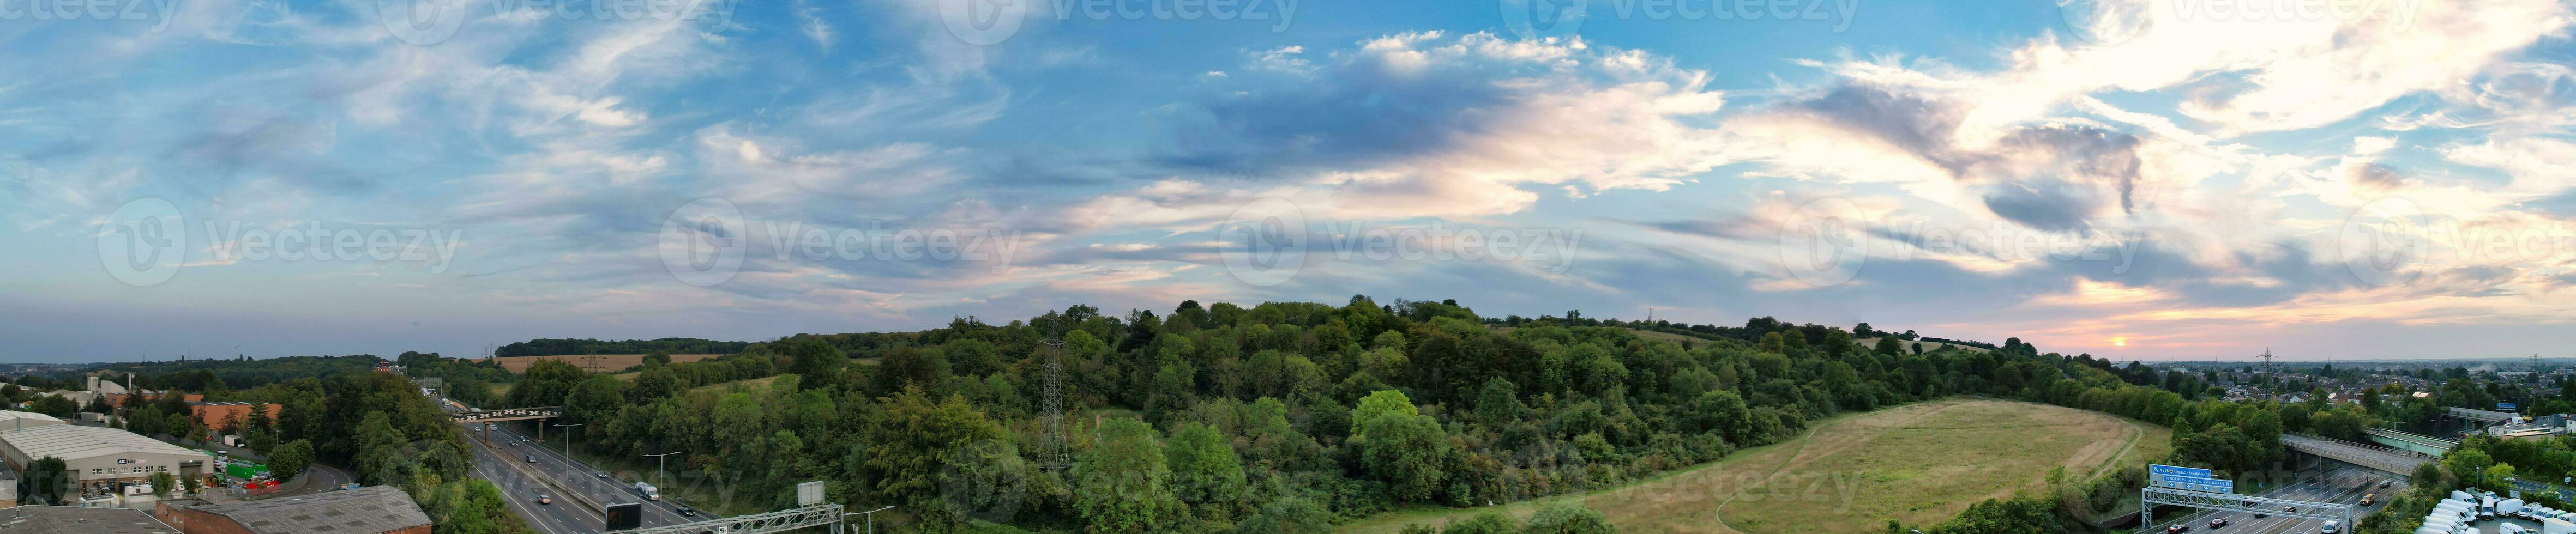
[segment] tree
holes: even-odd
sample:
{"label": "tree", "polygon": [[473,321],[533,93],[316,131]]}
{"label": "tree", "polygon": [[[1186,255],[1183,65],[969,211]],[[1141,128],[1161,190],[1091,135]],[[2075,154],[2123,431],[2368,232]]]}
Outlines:
{"label": "tree", "polygon": [[198,476],[190,476],[179,479],[186,495],[195,495],[199,493],[202,488],[202,482]]}
{"label": "tree", "polygon": [[589,373],[571,363],[558,359],[540,359],[530,365],[516,384],[512,386],[503,403],[517,407],[561,406],[569,392]]}
{"label": "tree", "polygon": [[68,470],[65,462],[55,457],[48,456],[29,463],[19,482],[18,492],[25,504],[52,505],[68,504],[64,497],[75,483]]}
{"label": "tree", "polygon": [[1388,483],[1390,493],[1401,501],[1426,501],[1444,487],[1458,455],[1439,424],[1430,417],[1418,413],[1407,397],[1395,390],[1381,390],[1371,394],[1352,410],[1353,429],[1350,442],[1361,448],[1361,463],[1370,475]]}
{"label": "tree", "polygon": [[2444,472],[2440,464],[2432,462],[2427,462],[2416,466],[2409,480],[2410,490],[2428,498],[2443,494],[2444,489],[2452,485],[2443,480]]}
{"label": "tree", "polygon": [[387,412],[377,411],[366,413],[356,431],[357,445],[354,452],[354,467],[363,482],[380,485],[403,485],[409,483],[412,468],[416,465],[419,454],[405,442],[405,435],[394,427]]}
{"label": "tree", "polygon": [[1224,436],[1212,426],[1197,422],[1188,422],[1173,434],[1167,453],[1168,466],[1172,469],[1176,492],[1183,501],[1203,505],[1232,502],[1240,498],[1245,485],[1245,476],[1239,458]]}
{"label": "tree", "polygon": [[152,493],[156,498],[167,498],[172,490],[177,489],[178,482],[169,472],[154,472],[146,479]]}
{"label": "tree", "polygon": [[1572,500],[1551,505],[1536,513],[1528,524],[1521,532],[1528,534],[1615,534],[1620,530],[1608,522],[1605,515]]}
{"label": "tree", "polygon": [[31,403],[30,410],[36,413],[40,413],[59,418],[70,418],[75,416],[78,411],[78,406],[68,399],[58,396],[49,395],[37,399]]}
{"label": "tree", "polygon": [[1154,430],[1141,421],[1125,418],[1110,419],[1097,430],[1100,442],[1079,454],[1074,467],[1077,488],[1074,504],[1080,515],[1087,520],[1086,531],[1096,533],[1157,531],[1166,527],[1182,514],[1181,504],[1169,485],[1170,471]]}
{"label": "tree", "polygon": [[1296,496],[1287,496],[1270,500],[1255,515],[1237,524],[1235,534],[1323,534],[1331,532],[1330,512],[1310,499]]}
{"label": "tree", "polygon": [[313,462],[315,453],[312,442],[304,439],[298,439],[279,446],[268,455],[270,472],[281,482],[290,481],[298,477]]}
{"label": "tree", "polygon": [[610,418],[628,403],[626,382],[608,374],[598,373],[585,376],[568,391],[562,402],[565,417],[572,423],[584,424],[583,429],[589,429],[590,424],[605,427]]}
{"label": "tree", "polygon": [[1007,524],[1016,516],[1026,503],[1031,492],[1031,483],[1038,476],[1036,467],[1020,456],[1017,447],[1007,440],[986,440],[969,444],[957,454],[941,480],[941,491],[947,514],[956,518],[966,518],[994,523]]}
{"label": "tree", "polygon": [[915,509],[930,509],[927,500],[935,497],[937,475],[962,447],[981,441],[1006,439],[1006,435],[1000,425],[956,394],[935,403],[917,386],[909,386],[897,396],[879,399],[882,409],[868,417],[868,424],[862,427],[863,442],[868,444],[869,458],[863,462],[863,471],[876,482],[876,492]]}
{"label": "tree", "polygon": [[827,388],[838,381],[838,374],[848,358],[843,352],[817,337],[806,337],[801,340],[789,344],[785,351],[790,358],[789,371],[799,376],[799,387],[803,389]]}

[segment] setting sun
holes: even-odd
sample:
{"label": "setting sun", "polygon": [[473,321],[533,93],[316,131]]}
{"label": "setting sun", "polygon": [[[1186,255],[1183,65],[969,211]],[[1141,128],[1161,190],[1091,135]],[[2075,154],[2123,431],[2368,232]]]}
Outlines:
{"label": "setting sun", "polygon": [[2124,336],[2119,336],[2111,339],[2112,346],[2117,347],[2125,347],[2128,343],[2128,338]]}

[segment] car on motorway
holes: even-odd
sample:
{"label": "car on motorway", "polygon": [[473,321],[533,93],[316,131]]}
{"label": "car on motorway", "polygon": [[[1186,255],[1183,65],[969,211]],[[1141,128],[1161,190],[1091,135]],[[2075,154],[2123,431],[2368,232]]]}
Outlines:
{"label": "car on motorway", "polygon": [[552,498],[548,495],[541,494],[536,498],[540,504],[552,504]]}
{"label": "car on motorway", "polygon": [[2282,507],[2283,512],[2288,513],[2295,513],[2299,511],[2293,506],[2288,506],[2286,505]]}
{"label": "car on motorway", "polygon": [[518,446],[520,445],[519,441],[514,440],[507,443],[510,446]]}
{"label": "car on motorway", "polygon": [[594,471],[594,476],[601,479],[605,479],[609,478],[609,475],[603,471]]}
{"label": "car on motorway", "polygon": [[530,463],[535,463],[536,460],[533,454],[528,454],[530,455],[525,455],[525,462]]}
{"label": "car on motorway", "polygon": [[2383,489],[2387,488],[2391,485],[2391,481],[2386,479],[2378,481],[2377,487]]}
{"label": "car on motorway", "polygon": [[2359,500],[2359,504],[2366,506],[2372,505],[2375,501],[2375,494],[2367,494]]}
{"label": "car on motorway", "polygon": [[2188,531],[2191,527],[2185,524],[2174,524],[2168,526],[2166,532],[2169,534],[2176,534]]}
{"label": "car on motorway", "polygon": [[2229,523],[2228,518],[2220,517],[2211,519],[2208,524],[2208,528],[2220,528],[2225,526]]}
{"label": "car on motorway", "polygon": [[2339,534],[2341,531],[2339,521],[2334,521],[2330,520],[2324,522],[2319,533],[2324,534]]}
{"label": "car on motorway", "polygon": [[683,505],[675,505],[676,510],[679,515],[686,516],[695,516],[698,512],[693,508]]}

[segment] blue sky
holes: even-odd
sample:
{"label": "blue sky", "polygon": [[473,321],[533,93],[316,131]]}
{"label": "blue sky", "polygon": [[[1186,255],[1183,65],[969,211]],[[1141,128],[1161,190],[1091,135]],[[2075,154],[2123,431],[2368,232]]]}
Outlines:
{"label": "blue sky", "polygon": [[2213,358],[2275,351],[2311,359],[2557,355],[2575,308],[2576,74],[2569,69],[2571,5],[2555,1],[2092,0],[1959,2],[1658,0],[1457,1],[902,0],[769,2],[584,0],[133,1],[94,11],[53,0],[0,1],[0,278],[0,361],[89,361],[227,354],[476,353],[486,345],[543,337],[767,339],[794,333],[928,328],[962,314],[1003,322],[1074,304],[1167,310],[1180,301],[1457,299],[1489,316],[1561,314],[1733,324],[1753,315],[1995,341],[2016,335],[2048,349],[2130,359]]}

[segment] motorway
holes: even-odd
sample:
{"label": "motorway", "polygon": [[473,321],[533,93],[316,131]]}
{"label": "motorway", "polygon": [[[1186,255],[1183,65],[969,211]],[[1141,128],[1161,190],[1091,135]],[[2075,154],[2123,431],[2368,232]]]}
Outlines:
{"label": "motorway", "polygon": [[[691,517],[679,514],[680,505],[667,495],[661,500],[647,500],[632,488],[634,481],[617,478],[597,476],[601,471],[592,466],[575,460],[555,449],[542,446],[522,435],[505,422],[500,430],[491,433],[494,443],[519,454],[513,461],[521,462],[521,466],[538,470],[562,483],[570,485],[601,504],[640,502],[644,504],[643,526],[662,526],[709,520],[720,517],[701,511]],[[511,447],[504,445],[510,440],[518,440],[522,445]],[[534,455],[537,461],[531,464],[525,461],[526,455]]]}
{"label": "motorway", "polygon": [[507,505],[526,519],[530,527],[546,534],[571,534],[600,532],[605,518],[568,500],[557,498],[554,504],[543,504],[536,501],[539,495],[551,495],[555,492],[508,463],[520,459],[504,459],[499,453],[481,444],[479,439],[474,439],[475,461],[472,475],[491,482],[500,487]]}
{"label": "motorway", "polygon": [[[644,502],[641,527],[665,526],[715,519],[723,516],[702,512],[687,517],[678,513],[679,504],[670,500],[646,500],[631,488],[631,481],[596,476],[596,469],[525,438],[507,421],[501,430],[486,432],[483,423],[460,423],[475,455],[473,475],[498,485],[508,506],[527,519],[530,527],[546,534],[580,534],[604,532],[605,518],[600,512],[583,506],[555,488],[543,484],[528,472],[541,472],[560,483],[569,485],[592,501],[603,505],[628,502]],[[461,410],[442,399],[442,410],[453,413]],[[552,503],[539,502],[539,496],[553,496]],[[514,440],[521,443],[516,446],[507,445]]]}
{"label": "motorway", "polygon": [[[2378,482],[2387,478],[2384,474],[2364,469],[2344,468],[2330,471],[2321,477],[2312,475],[2301,481],[2276,487],[2254,496],[2316,502],[2355,503],[2366,494],[2378,494],[2381,498],[2373,506],[2355,510],[2355,519],[2365,516],[2405,489],[2405,483],[2393,483],[2387,488],[2376,487]],[[2322,520],[2275,516],[2260,518],[2241,512],[2196,511],[2179,519],[2161,515],[2155,524],[2141,526],[2145,532],[2161,532],[2166,525],[2182,524],[2190,526],[2193,531],[2263,534],[2316,533],[2322,529]],[[2216,517],[2226,517],[2231,524],[2211,530],[2207,522]],[[2353,527],[2347,523],[2343,528],[2347,532]]]}

